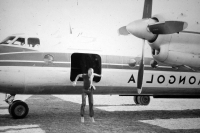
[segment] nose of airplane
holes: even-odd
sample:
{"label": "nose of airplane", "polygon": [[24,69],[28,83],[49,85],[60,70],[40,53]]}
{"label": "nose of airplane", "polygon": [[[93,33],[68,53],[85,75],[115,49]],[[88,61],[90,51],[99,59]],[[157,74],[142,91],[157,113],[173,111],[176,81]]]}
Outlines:
{"label": "nose of airplane", "polygon": [[152,40],[155,36],[155,34],[151,33],[148,28],[149,23],[150,24],[154,24],[156,21],[157,20],[149,19],[139,19],[141,20],[137,20],[132,22],[126,26],[127,31],[131,34],[139,38],[147,40]]}

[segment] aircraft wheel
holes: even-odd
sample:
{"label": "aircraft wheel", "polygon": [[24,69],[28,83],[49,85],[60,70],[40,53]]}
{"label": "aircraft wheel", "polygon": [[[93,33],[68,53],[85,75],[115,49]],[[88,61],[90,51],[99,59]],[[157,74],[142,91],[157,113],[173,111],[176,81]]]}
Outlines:
{"label": "aircraft wheel", "polygon": [[12,104],[9,104],[8,110],[10,115],[10,109],[11,105],[15,102],[17,102],[21,100],[16,100],[12,102]]}
{"label": "aircraft wheel", "polygon": [[9,106],[9,112],[12,117],[16,119],[21,119],[25,117],[26,117],[27,113],[28,115],[29,110],[28,106],[25,102],[21,101],[18,101],[18,100],[14,102]]}
{"label": "aircraft wheel", "polygon": [[140,105],[148,105],[150,102],[150,96],[137,96],[137,100]]}
{"label": "aircraft wheel", "polygon": [[10,115],[10,108],[12,104],[10,104],[8,108],[8,111]]}
{"label": "aircraft wheel", "polygon": [[135,104],[139,104],[137,98],[139,96],[135,96],[133,97]]}

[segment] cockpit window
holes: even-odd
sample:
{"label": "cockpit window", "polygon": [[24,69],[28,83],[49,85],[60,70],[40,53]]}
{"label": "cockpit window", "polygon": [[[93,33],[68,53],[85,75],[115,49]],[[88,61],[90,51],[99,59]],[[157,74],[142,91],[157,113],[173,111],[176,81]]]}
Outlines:
{"label": "cockpit window", "polygon": [[15,45],[22,45],[22,47],[25,43],[25,38],[18,38],[17,40],[12,43]]}
{"label": "cockpit window", "polygon": [[40,41],[39,38],[28,38],[28,45],[31,47],[38,47],[40,45]]}
{"label": "cockpit window", "polygon": [[16,37],[14,36],[10,36],[8,37],[1,42],[0,44],[10,44],[8,43],[12,42],[12,40]]}

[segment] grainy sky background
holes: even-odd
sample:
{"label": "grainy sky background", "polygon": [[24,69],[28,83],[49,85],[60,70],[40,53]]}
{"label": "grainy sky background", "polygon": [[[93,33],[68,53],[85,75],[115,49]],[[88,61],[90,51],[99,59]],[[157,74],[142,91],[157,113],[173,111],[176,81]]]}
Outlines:
{"label": "grainy sky background", "polygon": [[[57,40],[63,40],[71,38],[69,32],[69,25],[71,25],[73,33],[75,37],[81,34],[80,36],[85,37],[87,42],[88,37],[92,38],[96,41],[92,41],[92,47],[100,48],[107,52],[111,53],[115,53],[131,55],[137,55],[141,53],[141,45],[142,41],[132,36],[119,36],[117,31],[120,27],[128,24],[129,23],[142,17],[143,8],[144,0],[0,0],[0,38],[1,40],[7,36],[16,33],[20,33],[37,34],[41,36],[45,36],[45,39],[50,38],[57,38]],[[200,32],[200,0],[153,0],[153,8],[152,15],[156,14],[165,13],[180,16],[189,23],[188,30],[192,30]],[[146,51],[150,53],[150,50],[147,44],[147,50]],[[80,45],[88,45],[86,43]]]}

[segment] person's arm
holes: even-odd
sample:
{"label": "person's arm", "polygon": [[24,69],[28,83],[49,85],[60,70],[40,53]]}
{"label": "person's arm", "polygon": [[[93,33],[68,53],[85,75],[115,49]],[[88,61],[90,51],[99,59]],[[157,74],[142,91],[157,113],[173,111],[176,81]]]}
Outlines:
{"label": "person's arm", "polygon": [[79,78],[82,77],[83,74],[79,74],[78,76],[77,74],[77,78],[76,76],[74,83],[73,81],[73,86],[76,86],[76,83]]}
{"label": "person's arm", "polygon": [[93,75],[98,77],[102,77],[104,75],[98,75],[100,74],[93,73]]}

